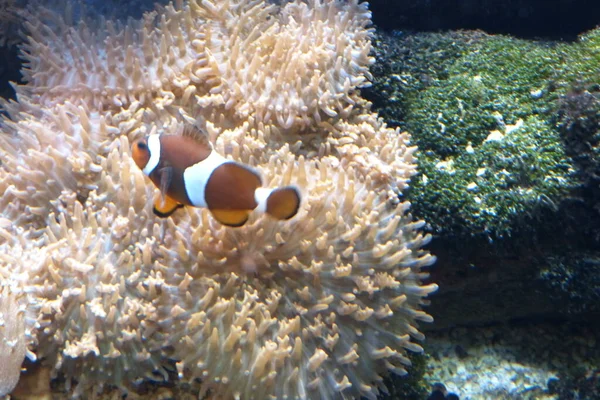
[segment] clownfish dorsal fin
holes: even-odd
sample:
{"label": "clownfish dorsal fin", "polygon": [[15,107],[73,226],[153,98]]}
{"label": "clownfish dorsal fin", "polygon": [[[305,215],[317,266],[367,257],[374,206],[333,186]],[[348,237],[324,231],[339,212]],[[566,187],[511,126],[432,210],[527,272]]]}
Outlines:
{"label": "clownfish dorsal fin", "polygon": [[227,226],[234,227],[239,227],[245,224],[249,218],[250,210],[237,210],[215,209],[210,210],[210,211],[214,218],[220,223]]}
{"label": "clownfish dorsal fin", "polygon": [[212,145],[209,139],[208,134],[200,130],[197,126],[189,124],[184,127],[182,134],[183,137],[188,137],[192,139],[200,145],[212,150]]}
{"label": "clownfish dorsal fin", "polygon": [[164,218],[168,217],[174,213],[178,208],[182,208],[184,206],[167,195],[160,194],[162,195],[157,196],[154,202],[153,213],[159,217]]}

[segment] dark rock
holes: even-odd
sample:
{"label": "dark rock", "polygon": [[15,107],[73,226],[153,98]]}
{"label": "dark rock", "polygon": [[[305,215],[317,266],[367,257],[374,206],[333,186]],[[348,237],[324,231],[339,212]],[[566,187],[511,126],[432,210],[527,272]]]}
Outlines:
{"label": "dark rock", "polygon": [[431,393],[427,399],[428,400],[459,400],[459,397],[453,393],[449,393],[444,385],[440,383],[437,383],[433,385]]}
{"label": "dark rock", "polygon": [[469,355],[467,351],[460,345],[456,345],[455,347],[455,351],[459,358],[463,359],[468,357]]}
{"label": "dark rock", "polygon": [[21,81],[22,77],[20,72],[21,66],[21,62],[18,56],[18,51],[16,47],[12,46],[4,46],[0,48],[0,58],[2,61],[0,64],[0,97],[7,98],[14,98],[15,94],[9,82],[23,83]]}
{"label": "dark rock", "polygon": [[557,395],[560,400],[596,400],[600,398],[600,370],[587,371],[584,367],[579,368],[575,365],[571,371],[560,373],[559,379],[550,379],[548,382],[548,393]]}
{"label": "dark rock", "polygon": [[560,383],[558,379],[554,378],[552,378],[548,380],[547,385],[548,389],[548,393],[553,394],[557,394],[559,390]]}

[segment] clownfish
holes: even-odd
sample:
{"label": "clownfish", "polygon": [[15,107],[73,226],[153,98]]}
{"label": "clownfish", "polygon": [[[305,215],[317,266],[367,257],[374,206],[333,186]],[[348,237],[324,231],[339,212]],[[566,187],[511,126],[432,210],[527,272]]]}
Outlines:
{"label": "clownfish", "polygon": [[183,135],[165,135],[153,134],[135,141],[132,146],[132,157],[136,164],[160,191],[161,195],[155,198],[153,212],[160,217],[169,217],[179,208],[185,206],[204,207],[208,209],[216,220],[224,225],[235,227],[244,225],[253,211],[264,212],[277,219],[284,220],[292,218],[298,211],[300,204],[300,193],[296,187],[288,186],[277,188],[263,188],[261,176],[251,167],[225,158],[215,151],[205,135],[194,128],[185,130]]}

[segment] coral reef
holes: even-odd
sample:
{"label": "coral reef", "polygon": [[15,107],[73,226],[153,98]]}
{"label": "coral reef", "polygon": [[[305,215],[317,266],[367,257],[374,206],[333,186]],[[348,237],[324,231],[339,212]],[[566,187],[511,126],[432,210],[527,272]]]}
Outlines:
{"label": "coral reef", "polygon": [[374,40],[376,61],[371,71],[374,77],[372,87],[362,90],[362,94],[373,102],[374,108],[389,122],[411,132],[421,152],[417,176],[406,193],[414,215],[427,221],[426,229],[438,236],[430,249],[439,257],[432,278],[443,287],[430,311],[437,319],[432,329],[539,317],[594,320],[597,307],[597,262],[600,245],[600,215],[597,208],[600,187],[598,181],[598,72],[596,60],[600,51],[600,30],[596,29],[580,36],[576,42],[528,41],[478,32],[416,33],[396,32],[393,36],[378,32]]}
{"label": "coral reef", "polygon": [[[3,104],[7,114],[0,133],[0,216],[7,221],[0,230],[0,278],[23,292],[27,315],[24,338],[29,348],[54,377],[63,377],[67,396],[81,396],[114,388],[135,393],[147,382],[190,383],[188,387],[223,398],[284,398],[374,397],[385,388],[381,378],[390,372],[404,374],[410,362],[405,350],[421,352],[418,321],[433,321],[421,308],[438,285],[423,283],[435,258],[421,248],[431,239],[420,232],[423,222],[413,220],[400,196],[417,169],[409,135],[386,126],[358,94],[369,78],[370,12],[360,2],[296,1],[279,6],[260,1],[200,2],[193,0],[160,7],[137,21],[75,24],[50,9],[27,15],[29,39],[24,48],[26,84],[17,87],[17,101]],[[254,216],[243,228],[229,229],[215,222],[206,210],[187,208],[164,220],[152,215],[153,187],[130,159],[130,142],[150,132],[180,133],[187,123],[202,127],[219,153],[256,167],[269,187],[294,183],[302,190],[303,203],[297,216],[284,223]]]}
{"label": "coral reef", "polygon": [[447,235],[475,236],[482,235],[495,239],[510,235],[520,226],[527,224],[527,217],[565,197],[575,185],[565,151],[554,127],[551,110],[557,95],[551,84],[556,74],[555,66],[560,65],[561,53],[551,48],[509,38],[488,36],[476,32],[444,36],[432,34],[403,40],[407,47],[422,50],[408,61],[396,58],[397,80],[388,82],[386,89],[392,94],[398,92],[404,102],[398,105],[404,118],[400,126],[412,132],[424,156],[419,159],[421,178],[415,180],[410,196],[415,206],[415,212],[426,218],[434,232]]}
{"label": "coral reef", "polygon": [[[437,234],[472,237],[481,234],[496,239],[508,236],[526,226],[543,209],[556,209],[582,182],[575,170],[593,168],[597,116],[595,95],[598,78],[593,59],[600,49],[600,30],[594,30],[581,36],[576,43],[531,42],[508,37],[487,35],[481,32],[452,32],[445,34],[399,34],[395,36],[377,35],[375,52],[374,83],[366,94],[386,120],[411,132],[423,155],[419,160],[420,179],[416,179],[408,196],[415,205],[414,213],[425,219]],[[592,148],[588,155],[583,147]]]}

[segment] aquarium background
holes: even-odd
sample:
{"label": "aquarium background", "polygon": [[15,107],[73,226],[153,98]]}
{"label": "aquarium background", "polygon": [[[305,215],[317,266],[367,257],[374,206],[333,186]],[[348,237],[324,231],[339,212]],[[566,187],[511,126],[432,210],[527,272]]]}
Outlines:
{"label": "aquarium background", "polygon": [[[592,1],[485,1],[429,1],[372,1],[369,8],[373,11],[372,85],[360,91],[387,125],[410,133],[417,151],[417,170],[401,200],[410,202],[414,218],[427,222],[422,229],[434,238],[425,248],[438,258],[427,280],[440,286],[425,309],[435,322],[418,326],[425,335],[423,354],[408,354],[412,364],[407,377],[386,377],[388,392],[379,394],[379,399],[600,399],[600,79],[600,5]],[[19,49],[23,42],[20,14],[0,12],[0,80],[2,98],[15,99],[9,82],[22,83]],[[129,20],[155,8],[156,2],[140,1],[119,2],[87,0],[74,8],[74,18]],[[26,1],[0,1],[3,10],[25,8]],[[56,395],[63,387],[59,376],[50,386]],[[145,387],[148,396],[153,396],[163,388]],[[26,394],[14,393],[12,398],[31,398]],[[62,2],[44,5],[60,9]]]}

